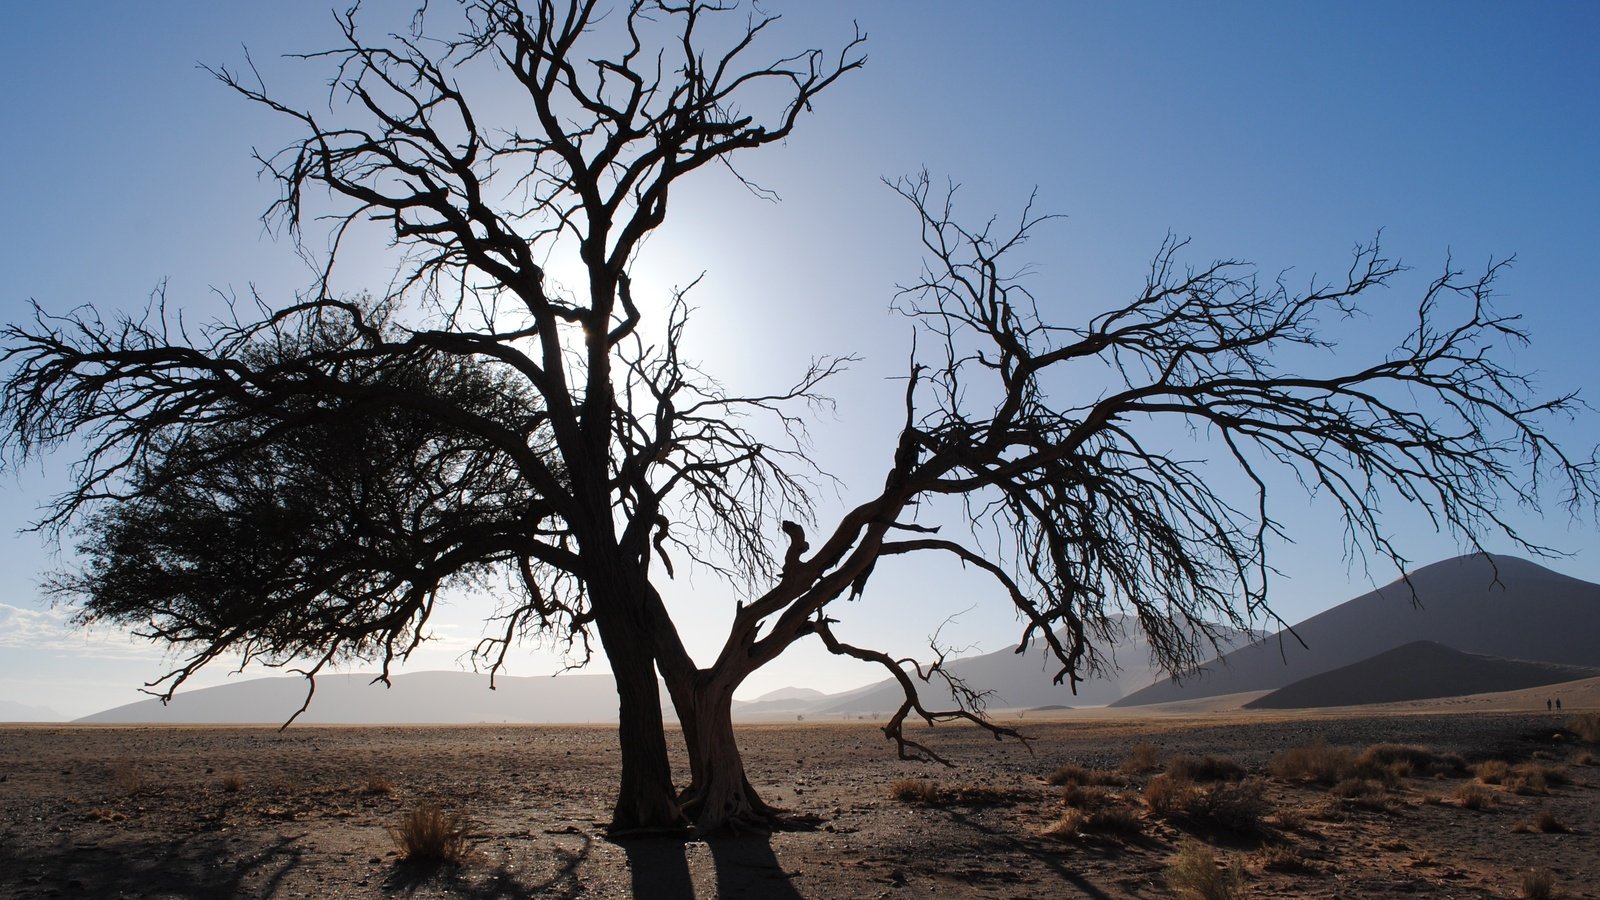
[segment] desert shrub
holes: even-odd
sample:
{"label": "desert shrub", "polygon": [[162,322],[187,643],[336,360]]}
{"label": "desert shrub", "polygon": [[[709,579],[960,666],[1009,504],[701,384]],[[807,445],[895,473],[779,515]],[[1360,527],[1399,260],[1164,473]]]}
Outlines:
{"label": "desert shrub", "polygon": [[1192,783],[1175,778],[1169,774],[1161,774],[1150,780],[1143,793],[1143,801],[1152,813],[1163,818],[1179,815],[1187,809],[1189,797],[1198,790]]}
{"label": "desert shrub", "polygon": [[1281,808],[1276,810],[1272,817],[1276,827],[1283,831],[1304,831],[1307,825],[1307,817],[1304,811],[1291,808]]}
{"label": "desert shrub", "polygon": [[1078,836],[1086,830],[1084,827],[1090,815],[1082,809],[1070,808],[1063,811],[1056,820],[1043,828],[1040,832],[1043,836],[1064,839]]}
{"label": "desert shrub", "polygon": [[1075,783],[1065,786],[1061,793],[1061,800],[1065,805],[1087,810],[1097,809],[1107,805],[1112,795],[1105,787],[1087,786]]}
{"label": "desert shrub", "polygon": [[1473,771],[1479,783],[1495,785],[1502,784],[1510,774],[1510,766],[1505,760],[1493,759],[1477,764]]}
{"label": "desert shrub", "polygon": [[1304,857],[1292,847],[1280,846],[1269,846],[1261,850],[1257,857],[1260,867],[1265,871],[1273,871],[1295,873],[1312,873],[1320,871],[1319,867]]}
{"label": "desert shrub", "polygon": [[389,827],[389,832],[399,851],[402,860],[410,863],[459,865],[467,862],[470,855],[468,839],[468,823],[461,816],[444,811],[432,804],[424,804],[413,809],[395,826]]}
{"label": "desert shrub", "polygon": [[1275,755],[1269,762],[1269,771],[1275,776],[1287,779],[1308,780],[1331,785],[1350,775],[1354,767],[1354,754],[1349,748],[1328,746],[1325,741],[1320,739],[1312,745],[1286,749]]}
{"label": "desert shrub", "polygon": [[902,802],[932,805],[937,804],[940,798],[940,792],[938,783],[927,779],[902,778],[897,780],[891,784],[889,793],[891,798]]}
{"label": "desert shrub", "polygon": [[1096,770],[1075,764],[1065,764],[1052,771],[1046,778],[1047,783],[1054,786],[1075,785],[1102,785],[1113,786],[1125,784],[1127,779],[1117,773],[1104,770]]}
{"label": "desert shrub", "polygon": [[1513,775],[1531,776],[1537,776],[1542,779],[1547,786],[1561,786],[1570,783],[1570,777],[1563,766],[1540,763],[1526,763],[1513,768]]}
{"label": "desert shrub", "polygon": [[1384,785],[1372,778],[1353,777],[1342,780],[1330,788],[1330,794],[1341,799],[1352,802],[1359,806],[1369,809],[1382,809],[1386,807],[1387,794]]}
{"label": "desert shrub", "polygon": [[361,787],[361,792],[370,795],[387,795],[395,792],[396,787],[390,779],[381,775],[373,775],[366,778]]}
{"label": "desert shrub", "polygon": [[1487,809],[1493,805],[1493,796],[1480,785],[1475,783],[1466,783],[1457,788],[1453,795],[1458,804],[1464,809],[1478,810]]}
{"label": "desert shrub", "polygon": [[1535,817],[1533,824],[1536,829],[1543,833],[1566,833],[1570,831],[1567,825],[1560,821],[1550,810],[1543,810]]}
{"label": "desert shrub", "polygon": [[1541,868],[1524,872],[1520,880],[1519,895],[1524,900],[1549,900],[1556,896],[1553,873],[1549,869]]}
{"label": "desert shrub", "polygon": [[1189,800],[1186,816],[1198,825],[1218,828],[1239,834],[1255,834],[1263,831],[1265,818],[1272,810],[1263,793],[1264,785],[1258,778],[1244,781],[1221,783],[1195,793]]}
{"label": "desert shrub", "polygon": [[1567,730],[1573,733],[1586,742],[1595,743],[1600,743],[1600,713],[1585,713],[1570,718],[1567,723]]}
{"label": "desert shrub", "polygon": [[143,793],[150,788],[150,783],[144,772],[138,767],[128,760],[120,760],[113,764],[111,775],[111,784],[118,793],[128,796],[133,796]]}
{"label": "desert shrub", "polygon": [[1203,788],[1190,781],[1165,773],[1151,780],[1142,799],[1153,815],[1163,818],[1182,819],[1199,828],[1220,829],[1240,834],[1254,834],[1263,830],[1266,817],[1271,810],[1264,796],[1264,784],[1259,778],[1236,782],[1221,782]]}
{"label": "desert shrub", "polygon": [[1120,765],[1120,771],[1129,774],[1135,774],[1153,771],[1160,767],[1160,754],[1158,748],[1148,743],[1141,743],[1134,746],[1129,755]]}
{"label": "desert shrub", "polygon": [[1231,900],[1242,895],[1244,884],[1243,866],[1236,860],[1224,867],[1220,865],[1212,850],[1204,844],[1193,840],[1186,840],[1176,856],[1166,869],[1167,882],[1179,896],[1196,900]]}
{"label": "desert shrub", "polygon": [[1537,768],[1519,767],[1513,769],[1502,784],[1504,788],[1518,795],[1540,795],[1549,793],[1549,784],[1545,773]]}
{"label": "desert shrub", "polygon": [[1457,754],[1440,754],[1424,746],[1396,744],[1378,744],[1367,747],[1355,760],[1354,765],[1358,772],[1367,776],[1405,777],[1414,775],[1445,774],[1457,774],[1465,770],[1465,761]]}
{"label": "desert shrub", "polygon": [[1040,833],[1049,837],[1066,838],[1087,834],[1111,834],[1129,836],[1137,834],[1140,829],[1140,819],[1135,811],[1124,805],[1114,805],[1092,811],[1076,808],[1065,809],[1058,819],[1043,829]]}
{"label": "desert shrub", "polygon": [[1595,758],[1593,754],[1588,752],[1582,752],[1573,757],[1571,764],[1581,766],[1591,766],[1595,765]]}
{"label": "desert shrub", "polygon": [[1235,781],[1242,779],[1245,775],[1244,768],[1232,760],[1225,757],[1180,755],[1172,758],[1168,763],[1166,769],[1167,774],[1182,780],[1198,782]]}
{"label": "desert shrub", "polygon": [[222,790],[228,793],[238,793],[244,786],[244,779],[238,772],[230,772],[223,775],[220,780],[220,785]]}

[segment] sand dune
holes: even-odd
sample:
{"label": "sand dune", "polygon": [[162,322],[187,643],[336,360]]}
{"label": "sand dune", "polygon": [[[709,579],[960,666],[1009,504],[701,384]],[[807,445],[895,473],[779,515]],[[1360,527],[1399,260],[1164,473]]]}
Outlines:
{"label": "sand dune", "polygon": [[1359,662],[1305,678],[1242,705],[1250,709],[1272,709],[1347,706],[1502,692],[1562,683],[1600,675],[1600,669],[1468,654],[1431,641],[1414,641]]}
{"label": "sand dune", "polygon": [[1118,708],[1224,694],[1277,689],[1305,678],[1362,661],[1412,641],[1434,641],[1466,653],[1600,668],[1600,644],[1592,636],[1600,631],[1600,586],[1562,575],[1515,557],[1474,555],[1436,563],[1412,573],[1409,587],[1402,580],[1347,602],[1294,626],[1295,636],[1283,632],[1233,652],[1180,682],[1162,681],[1115,701]]}

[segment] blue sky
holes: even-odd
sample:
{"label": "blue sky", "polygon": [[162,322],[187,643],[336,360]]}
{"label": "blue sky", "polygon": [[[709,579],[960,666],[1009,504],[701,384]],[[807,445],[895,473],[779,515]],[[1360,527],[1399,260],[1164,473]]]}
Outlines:
{"label": "blue sky", "polygon": [[[837,45],[855,18],[869,35],[869,65],[824,96],[788,143],[742,160],[740,169],[784,197],[777,205],[754,199],[728,177],[710,172],[678,189],[669,222],[642,254],[634,280],[661,295],[704,271],[689,349],[731,387],[783,384],[814,353],[857,353],[865,359],[833,388],[841,407],[814,428],[818,457],[844,480],[841,505],[880,479],[910,337],[906,323],[887,312],[895,284],[916,277],[919,261],[911,212],[878,181],[922,169],[959,182],[966,216],[1011,215],[1036,187],[1041,208],[1065,214],[1026,248],[1047,315],[1071,323],[1128,297],[1167,232],[1191,237],[1190,261],[1237,256],[1297,282],[1343,269],[1350,246],[1382,230],[1387,249],[1415,267],[1340,351],[1339,360],[1383,353],[1392,326],[1449,254],[1468,269],[1513,253],[1518,262],[1501,283],[1500,308],[1522,315],[1535,343],[1513,357],[1551,392],[1578,387],[1596,399],[1592,343],[1600,328],[1592,265],[1600,248],[1600,60],[1600,8],[1590,4],[912,3],[768,2],[785,16],[775,46]],[[284,123],[232,96],[196,65],[241,62],[246,45],[275,89],[314,102],[323,70],[278,57],[329,44],[333,20],[323,2],[29,4],[11,12],[0,40],[0,82],[7,139],[0,143],[0,248],[9,278],[0,290],[0,317],[18,319],[30,299],[57,310],[90,301],[104,308],[136,309],[164,279],[170,300],[201,314],[216,307],[212,289],[287,296],[310,278],[291,248],[257,221],[275,189],[257,178],[251,148],[276,149],[293,136]],[[60,479],[60,459],[6,473],[0,487],[0,563],[9,574],[0,597],[0,694],[77,715],[136,698],[135,687],[161,672],[160,654],[111,633],[71,633],[35,589],[38,577],[60,561],[33,535],[13,536]],[[946,616],[961,614],[944,638],[987,651],[1012,643],[1021,629],[983,582],[938,567],[885,565],[866,600],[842,610],[844,635],[913,653]],[[1369,577],[1341,560],[1338,525],[1317,505],[1285,492],[1278,510],[1297,542],[1279,550],[1278,610],[1291,622],[1368,589]],[[831,691],[878,678],[878,672],[805,649],[752,676],[744,694],[805,682]],[[1531,536],[1576,554],[1551,567],[1600,581],[1595,527],[1554,512],[1518,518]],[[732,596],[704,575],[672,589],[693,649],[710,654]],[[438,624],[439,640],[413,668],[449,668],[477,632],[481,602],[459,597]],[[1422,563],[1455,553],[1458,547],[1398,506],[1387,511],[1410,556]],[[382,287],[393,261],[372,246],[345,271],[352,284]],[[1557,430],[1576,449],[1600,442],[1594,417]],[[555,658],[530,649],[515,674],[553,672]]]}

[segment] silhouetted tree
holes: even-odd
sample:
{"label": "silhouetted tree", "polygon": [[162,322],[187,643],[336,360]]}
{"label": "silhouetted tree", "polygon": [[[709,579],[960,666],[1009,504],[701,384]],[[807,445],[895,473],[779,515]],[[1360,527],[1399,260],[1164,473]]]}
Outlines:
{"label": "silhouetted tree", "polygon": [[[1278,368],[1279,350],[1324,347],[1318,316],[1345,316],[1400,269],[1373,245],[1359,247],[1346,278],[1294,292],[1234,261],[1184,269],[1178,240],[1164,244],[1137,296],[1076,326],[1048,322],[1016,276],[1015,253],[1044,219],[1026,211],[1011,231],[963,228],[925,176],[895,185],[919,216],[929,265],[897,301],[918,336],[904,392],[904,420],[881,487],[824,528],[813,520],[814,469],[799,438],[807,406],[843,361],[823,358],[785,391],[732,395],[680,359],[685,305],[636,299],[628,264],[643,238],[665,221],[670,188],[690,172],[786,137],[815,97],[861,63],[859,33],[836,55],[814,50],[751,63],[774,18],[735,19],[714,3],[639,0],[606,17],[601,4],[463,0],[461,38],[424,40],[437,9],[418,15],[411,34],[368,41],[347,14],[335,62],[336,122],[287,104],[246,73],[218,70],[226,85],[300,123],[305,138],[262,162],[284,188],[269,217],[300,233],[308,190],[326,191],[340,204],[328,268],[348,227],[369,218],[388,223],[403,260],[394,291],[379,303],[338,300],[324,279],[305,299],[189,335],[158,306],[141,318],[105,322],[91,308],[5,329],[4,441],[22,456],[81,440],[75,483],[44,524],[87,526],[87,569],[61,582],[88,617],[146,624],[153,635],[196,649],[167,689],[225,650],[287,662],[404,657],[428,621],[437,589],[465,578],[502,585],[501,620],[478,651],[496,669],[519,636],[550,628],[581,642],[597,635],[618,683],[623,766],[614,828],[769,826],[774,818],[747,780],[731,725],[731,695],[747,676],[803,638],[886,668],[905,688],[905,702],[883,728],[904,757],[939,758],[902,731],[907,717],[968,720],[1001,736],[1016,733],[983,718],[981,697],[943,670],[840,641],[832,630],[835,600],[861,595],[883,556],[940,553],[991,575],[1025,620],[1021,643],[1044,642],[1071,683],[1108,664],[1095,650],[1131,612],[1168,669],[1194,665],[1218,628],[1268,617],[1269,469],[1280,466],[1339,507],[1355,548],[1402,560],[1377,522],[1380,496],[1410,501],[1471,543],[1488,530],[1519,538],[1499,511],[1503,498],[1537,502],[1540,477],[1555,476],[1575,506],[1595,499],[1594,461],[1567,457],[1546,435],[1547,416],[1572,409],[1573,396],[1532,401],[1526,379],[1497,362],[1496,346],[1524,336],[1486,303],[1502,262],[1473,278],[1449,268],[1421,297],[1413,329],[1387,357],[1318,374]],[[706,666],[690,658],[655,584],[686,562],[722,573],[746,592],[720,654]],[[1162,419],[1188,422],[1250,486],[1232,499],[1195,463],[1141,435]],[[692,782],[674,793],[656,679],[659,670],[682,723]],[[518,105],[482,122],[465,86],[509,76]],[[914,514],[944,496],[963,504],[971,534],[946,535]],[[558,247],[572,250],[584,277],[570,292],[553,286],[542,264]],[[1068,369],[1107,388],[1082,405],[1052,395]],[[941,677],[956,693],[956,709],[925,707],[917,684]],[[638,332],[648,314],[663,318],[653,341]]]}

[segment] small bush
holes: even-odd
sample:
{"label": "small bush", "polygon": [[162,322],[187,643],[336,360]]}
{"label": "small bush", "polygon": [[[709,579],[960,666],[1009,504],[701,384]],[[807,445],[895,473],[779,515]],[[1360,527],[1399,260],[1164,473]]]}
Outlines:
{"label": "small bush", "polygon": [[221,789],[228,793],[238,793],[244,786],[244,779],[238,772],[230,772],[221,776],[220,783]]}
{"label": "small bush", "polygon": [[1221,829],[1239,834],[1254,834],[1263,830],[1265,818],[1271,810],[1264,797],[1264,783],[1259,779],[1219,783],[1203,788],[1187,780],[1166,773],[1151,780],[1142,799],[1153,815],[1163,818],[1184,819],[1196,827]]}
{"label": "small bush", "polygon": [[1370,777],[1392,778],[1442,774],[1458,774],[1465,770],[1465,762],[1457,754],[1440,754],[1422,745],[1377,744],[1367,748],[1353,761],[1358,773]]}
{"label": "small bush", "polygon": [[1533,820],[1533,827],[1541,833],[1566,833],[1570,831],[1569,827],[1548,810],[1543,810]]}
{"label": "small bush", "polygon": [[1582,752],[1573,757],[1571,764],[1581,766],[1591,766],[1595,765],[1595,756],[1589,752]]}
{"label": "small bush", "polygon": [[1106,788],[1085,786],[1077,784],[1070,784],[1061,791],[1061,799],[1064,804],[1069,806],[1087,810],[1097,809],[1106,806],[1113,795]]}
{"label": "small bush", "polygon": [[1519,895],[1524,900],[1549,900],[1556,896],[1553,873],[1549,869],[1542,868],[1526,871],[1521,877]]}
{"label": "small bush", "polygon": [[1089,834],[1112,834],[1128,836],[1137,834],[1140,829],[1140,819],[1133,810],[1125,806],[1117,805],[1091,811],[1075,808],[1066,809],[1057,820],[1044,828],[1041,832],[1045,837],[1066,838]]}
{"label": "small bush", "polygon": [[1161,774],[1150,780],[1143,793],[1143,800],[1149,810],[1157,816],[1165,818],[1181,814],[1187,809],[1190,796],[1197,791],[1196,787],[1191,783],[1175,778],[1168,774]]}
{"label": "small bush", "polygon": [[1245,769],[1233,760],[1208,755],[1201,757],[1183,755],[1172,758],[1167,764],[1166,773],[1178,779],[1197,782],[1236,781],[1245,777]]}
{"label": "small bush", "polygon": [[1570,783],[1570,776],[1563,766],[1540,763],[1527,763],[1513,768],[1513,775],[1539,778],[1547,787],[1562,786]]}
{"label": "small bush", "polygon": [[149,789],[150,784],[143,771],[127,760],[122,760],[114,763],[111,774],[111,782],[117,792],[126,796],[133,796],[143,793]]}
{"label": "small bush", "polygon": [[1177,895],[1195,900],[1232,900],[1242,894],[1244,886],[1243,866],[1236,860],[1226,867],[1221,867],[1211,849],[1199,841],[1186,840],[1179,852],[1166,869],[1166,879]]}
{"label": "small bush", "polygon": [[1271,810],[1263,794],[1264,784],[1258,779],[1218,784],[1191,797],[1186,815],[1198,825],[1214,827],[1244,835],[1257,834],[1263,830],[1265,818]]}
{"label": "small bush", "polygon": [[1600,743],[1600,713],[1585,713],[1570,718],[1566,725],[1566,729],[1588,743]]}
{"label": "small bush", "polygon": [[1550,793],[1548,781],[1544,773],[1536,769],[1527,769],[1523,767],[1516,767],[1503,783],[1503,787],[1515,794],[1522,795],[1541,795]]}
{"label": "small bush", "polygon": [[1275,755],[1269,762],[1269,771],[1277,777],[1298,780],[1308,780],[1331,785],[1349,776],[1354,768],[1354,753],[1346,747],[1330,747],[1320,739],[1314,744],[1285,750]]}
{"label": "small bush", "polygon": [[937,782],[923,779],[904,778],[895,781],[890,787],[890,797],[901,802],[936,805],[940,798],[940,790]]}
{"label": "small bush", "polygon": [[371,775],[362,783],[361,792],[368,795],[388,795],[395,793],[396,787],[390,779],[381,775]]}
{"label": "small bush", "polygon": [[1123,761],[1119,767],[1121,772],[1128,774],[1136,774],[1154,771],[1160,767],[1160,754],[1158,748],[1148,743],[1140,743],[1133,747],[1128,758]]}
{"label": "small bush", "polygon": [[1353,802],[1358,806],[1369,809],[1385,809],[1387,804],[1387,795],[1384,786],[1378,781],[1368,778],[1353,777],[1342,780],[1330,789],[1330,794],[1341,799]]}
{"label": "small bush", "polygon": [[1118,786],[1126,783],[1126,779],[1117,773],[1103,770],[1094,770],[1077,764],[1064,764],[1056,769],[1046,777],[1047,784],[1058,786],[1074,785],[1097,786]]}
{"label": "small bush", "polygon": [[1314,873],[1320,871],[1319,867],[1304,857],[1291,847],[1271,846],[1260,851],[1257,858],[1262,870],[1295,873]]}
{"label": "small bush", "polygon": [[465,819],[431,804],[424,804],[414,809],[404,817],[398,825],[390,828],[389,832],[400,853],[401,859],[409,863],[462,865],[469,859],[468,825]]}
{"label": "small bush", "polygon": [[1478,764],[1473,771],[1478,781],[1483,784],[1498,785],[1504,782],[1510,774],[1510,766],[1505,760],[1492,759]]}
{"label": "small bush", "polygon": [[1462,808],[1474,810],[1482,810],[1493,806],[1493,798],[1483,787],[1475,783],[1468,783],[1460,786],[1454,793],[1455,800]]}

